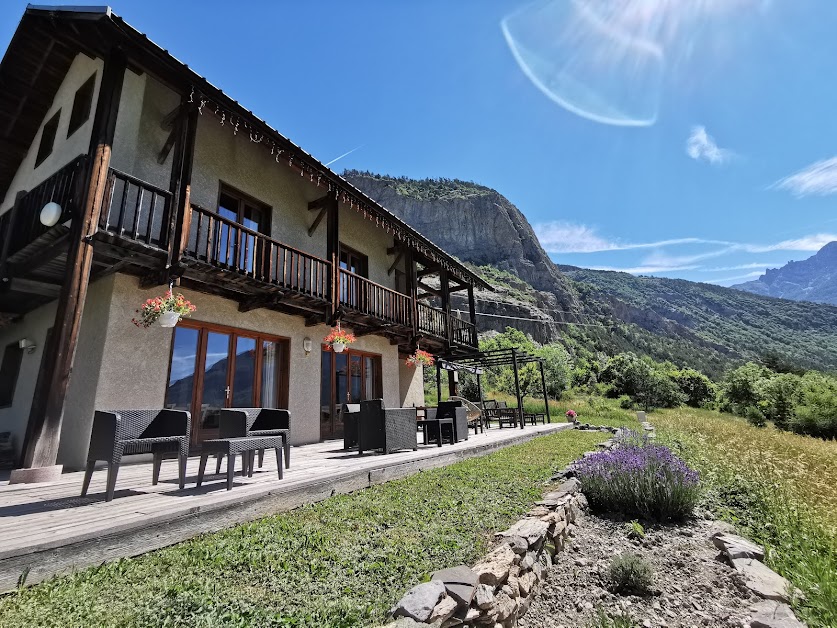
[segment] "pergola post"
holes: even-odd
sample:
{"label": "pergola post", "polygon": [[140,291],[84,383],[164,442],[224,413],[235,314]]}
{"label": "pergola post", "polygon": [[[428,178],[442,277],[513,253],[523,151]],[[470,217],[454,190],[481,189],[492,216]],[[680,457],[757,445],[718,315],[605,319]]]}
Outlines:
{"label": "pergola post", "polygon": [[522,399],[520,393],[519,373],[517,357],[517,350],[513,347],[511,350],[512,356],[517,404],[517,409],[520,421],[520,426],[522,430],[525,425],[523,418],[523,414]]}
{"label": "pergola post", "polygon": [[540,360],[540,371],[545,404],[545,410],[547,421],[551,424],[551,419],[550,412],[548,404],[548,397],[546,383],[545,378],[544,365],[543,360]]}
{"label": "pergola post", "polygon": [[480,419],[481,425],[481,430],[484,430],[484,414],[485,410],[484,405],[483,392],[481,382],[481,373],[477,371],[477,382],[479,399],[479,403],[481,411]]}
{"label": "pergola post", "polygon": [[39,377],[34,394],[24,449],[23,464],[26,468],[13,471],[10,482],[36,482],[57,479],[62,471],[62,466],[56,464],[61,432],[65,400],[75,355],[93,259],[93,244],[90,239],[97,231],[108,175],[113,141],[127,58],[121,49],[114,49],[105,58],[89,146],[83,203],[72,219],[64,280],[58,300],[51,339],[45,349],[42,360],[42,369],[46,369]]}
{"label": "pergola post", "polygon": [[457,396],[459,395],[458,384],[458,377],[455,370],[448,370],[448,377],[449,397]]}

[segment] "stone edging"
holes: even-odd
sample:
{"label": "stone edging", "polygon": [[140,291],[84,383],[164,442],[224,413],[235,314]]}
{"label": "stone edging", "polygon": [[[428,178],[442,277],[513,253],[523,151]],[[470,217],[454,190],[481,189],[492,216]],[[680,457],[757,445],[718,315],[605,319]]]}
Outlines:
{"label": "stone edging", "polygon": [[587,508],[586,498],[581,494],[579,481],[571,477],[556,490],[546,494],[528,514],[510,528],[496,535],[500,542],[494,549],[472,568],[463,565],[435,572],[430,581],[413,587],[393,608],[390,613],[397,619],[388,628],[429,625],[441,628],[456,626],[497,626],[511,628],[526,611],[539,590],[556,553],[562,551],[569,536],[573,534],[576,515]]}

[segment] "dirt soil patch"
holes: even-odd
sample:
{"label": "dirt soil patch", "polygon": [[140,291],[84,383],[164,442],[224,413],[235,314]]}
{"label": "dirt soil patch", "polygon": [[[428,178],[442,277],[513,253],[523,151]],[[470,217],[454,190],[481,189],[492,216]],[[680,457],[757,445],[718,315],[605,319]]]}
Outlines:
{"label": "dirt soil patch", "polygon": [[[520,627],[543,628],[602,626],[631,626],[685,628],[696,626],[748,626],[751,607],[761,600],[744,587],[734,569],[724,562],[710,540],[715,523],[709,520],[695,519],[680,525],[646,525],[644,539],[629,539],[630,523],[588,515],[579,516],[571,543],[565,552],[558,555],[540,594],[520,622]],[[648,595],[627,595],[614,593],[609,582],[609,567],[614,556],[627,553],[638,554],[653,567],[653,583]],[[611,619],[610,623],[601,621],[604,614]],[[616,617],[623,618],[618,624],[611,623]]]}

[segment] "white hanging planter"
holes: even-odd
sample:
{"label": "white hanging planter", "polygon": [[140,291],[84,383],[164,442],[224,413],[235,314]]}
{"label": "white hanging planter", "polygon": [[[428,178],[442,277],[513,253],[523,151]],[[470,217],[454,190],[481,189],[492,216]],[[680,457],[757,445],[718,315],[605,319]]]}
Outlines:
{"label": "white hanging planter", "polygon": [[335,342],[332,344],[332,348],[335,353],[342,353],[344,350],[346,345],[342,342]]}
{"label": "white hanging planter", "polygon": [[176,326],[180,319],[180,315],[176,312],[168,311],[160,314],[158,321],[161,327],[168,328],[172,328]]}

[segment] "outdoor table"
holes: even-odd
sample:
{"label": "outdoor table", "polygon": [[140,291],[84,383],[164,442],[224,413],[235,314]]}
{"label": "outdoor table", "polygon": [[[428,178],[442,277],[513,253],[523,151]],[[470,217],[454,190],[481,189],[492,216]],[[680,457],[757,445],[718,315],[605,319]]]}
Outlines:
{"label": "outdoor table", "polygon": [[[436,437],[439,448],[443,443],[443,426],[449,426],[450,434],[450,443],[454,444],[454,420],[450,418],[421,419],[416,421],[418,427],[422,430],[423,436],[423,444],[427,445],[430,438]],[[428,429],[430,432],[428,435]]]}
{"label": "outdoor table", "polygon": [[252,477],[254,462],[254,455],[256,451],[266,449],[275,449],[278,471],[278,479],[283,479],[283,436],[261,436],[259,437],[244,437],[203,440],[197,482],[199,488],[203,481],[208,456],[212,454],[219,454],[228,456],[227,474],[227,490],[231,490],[233,485],[235,458],[240,453],[242,457],[242,475],[246,474]]}

